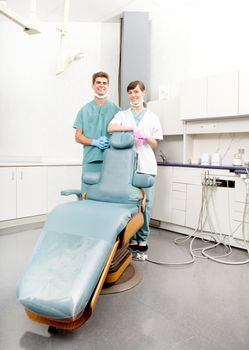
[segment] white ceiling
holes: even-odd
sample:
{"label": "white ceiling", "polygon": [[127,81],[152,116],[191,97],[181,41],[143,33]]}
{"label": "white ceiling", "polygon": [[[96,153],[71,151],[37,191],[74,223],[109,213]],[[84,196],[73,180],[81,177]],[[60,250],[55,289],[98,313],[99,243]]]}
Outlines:
{"label": "white ceiling", "polygon": [[[93,22],[116,21],[122,16],[123,11],[146,11],[150,12],[151,16],[163,16],[171,13],[183,7],[200,0],[71,0],[70,2],[69,21],[88,21]],[[37,18],[41,21],[50,21],[59,22],[63,20],[64,8],[65,0],[36,0],[36,8]],[[30,0],[7,0],[8,6],[20,16],[29,17]]]}

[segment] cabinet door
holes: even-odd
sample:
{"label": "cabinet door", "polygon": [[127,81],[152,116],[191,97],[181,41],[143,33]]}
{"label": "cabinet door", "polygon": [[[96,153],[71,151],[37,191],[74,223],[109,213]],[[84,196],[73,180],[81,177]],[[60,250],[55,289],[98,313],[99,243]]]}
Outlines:
{"label": "cabinet door", "polygon": [[239,72],[239,110],[238,114],[241,115],[248,115],[249,113],[249,71],[243,71]]}
{"label": "cabinet door", "polygon": [[168,100],[162,100],[152,101],[148,102],[148,108],[157,115],[160,119],[161,124],[163,132],[163,135],[182,135],[183,133],[183,123],[181,119],[180,118],[179,112],[180,104],[179,97],[175,97]]}
{"label": "cabinet door", "polygon": [[182,120],[194,119],[205,118],[207,115],[207,78],[199,78],[201,79],[196,79],[182,82],[180,89],[180,116]]}
{"label": "cabinet door", "polygon": [[52,210],[55,206],[61,203],[68,201],[75,201],[76,197],[72,195],[70,196],[61,196],[61,191],[67,189],[80,189],[81,184],[81,180],[82,166],[49,166],[47,170],[48,172],[48,211]]}
{"label": "cabinet door", "polygon": [[238,115],[238,72],[234,72],[226,74],[218,75],[208,77],[208,94],[207,113],[208,117],[213,117],[234,116]]}
{"label": "cabinet door", "polygon": [[18,218],[37,215],[46,214],[47,212],[47,171],[46,167],[21,167],[17,169],[17,216]]}
{"label": "cabinet door", "polygon": [[1,197],[0,204],[0,220],[6,220],[15,219],[16,217],[16,168],[10,167],[11,168],[5,167],[7,168],[4,167],[0,168],[0,193]]}
{"label": "cabinet door", "polygon": [[186,226],[194,229],[197,228],[200,211],[201,207],[202,195],[202,187],[201,185],[197,185],[187,184],[187,188],[186,209]]}
{"label": "cabinet door", "polygon": [[[234,231],[233,237],[241,239],[244,239],[243,234],[242,228],[243,226],[243,219],[244,221],[244,232],[246,240],[249,240],[249,235],[248,237],[249,229],[249,215],[248,210],[245,212],[246,199],[248,200],[247,195],[247,186],[243,179],[239,178],[235,178],[235,183],[234,196],[232,206],[232,216],[231,214],[232,220],[232,227],[233,233]],[[247,206],[246,208],[248,208],[248,203],[247,201]]]}
{"label": "cabinet door", "polygon": [[172,167],[166,167],[160,166],[162,167],[158,167],[158,173],[156,178],[155,191],[154,204],[152,214],[152,218],[158,220],[160,220],[166,222],[170,222],[171,218],[171,196],[172,190],[171,192],[172,180]]}

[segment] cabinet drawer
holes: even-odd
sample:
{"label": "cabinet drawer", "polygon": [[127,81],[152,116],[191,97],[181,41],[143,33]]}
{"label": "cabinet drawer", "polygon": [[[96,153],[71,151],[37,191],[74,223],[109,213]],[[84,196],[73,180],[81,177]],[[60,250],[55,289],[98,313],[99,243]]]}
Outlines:
{"label": "cabinet drawer", "polygon": [[182,183],[177,183],[173,182],[172,185],[172,191],[185,192],[186,192],[186,184]]}
{"label": "cabinet drawer", "polygon": [[204,170],[200,168],[192,169],[194,168],[178,167],[174,167],[173,170],[173,178],[175,183],[179,183],[186,184],[190,183],[191,184],[201,184],[201,175],[203,171]]}
{"label": "cabinet drawer", "polygon": [[186,133],[189,134],[207,134],[217,132],[215,133],[219,132],[220,124],[216,121],[210,121],[204,120],[206,121],[192,121],[186,125]]}

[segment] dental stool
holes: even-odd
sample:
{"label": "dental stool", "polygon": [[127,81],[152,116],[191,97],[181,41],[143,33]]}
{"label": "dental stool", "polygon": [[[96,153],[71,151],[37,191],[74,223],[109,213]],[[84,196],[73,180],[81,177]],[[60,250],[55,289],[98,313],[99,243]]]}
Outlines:
{"label": "dental stool", "polygon": [[[73,330],[80,327],[91,316],[104,283],[108,285],[116,282],[131,262],[131,254],[128,249],[128,241],[142,226],[144,221],[142,212],[145,205],[145,195],[142,189],[153,185],[154,180],[153,176],[136,173],[136,153],[133,147],[134,143],[133,135],[128,132],[119,132],[112,135],[110,141],[111,147],[104,152],[103,164],[101,174],[89,173],[84,175],[84,182],[90,185],[84,200],[64,203],[56,207],[48,216],[34,251],[22,275],[17,287],[17,298],[24,307],[27,314],[32,320],[48,325],[55,329]],[[70,194],[69,190],[63,194]]]}

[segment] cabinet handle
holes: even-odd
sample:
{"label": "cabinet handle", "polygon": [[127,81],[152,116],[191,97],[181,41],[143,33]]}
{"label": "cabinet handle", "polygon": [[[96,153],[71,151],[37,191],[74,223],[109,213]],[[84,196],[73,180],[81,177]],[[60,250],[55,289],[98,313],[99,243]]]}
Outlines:
{"label": "cabinet handle", "polygon": [[23,180],[23,171],[21,171],[20,174],[20,180]]}
{"label": "cabinet handle", "polygon": [[12,173],[11,178],[13,182],[15,179],[15,172],[13,170]]}

